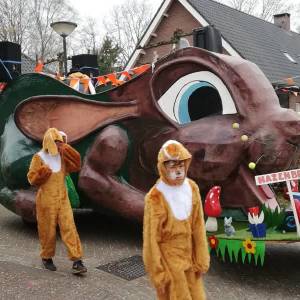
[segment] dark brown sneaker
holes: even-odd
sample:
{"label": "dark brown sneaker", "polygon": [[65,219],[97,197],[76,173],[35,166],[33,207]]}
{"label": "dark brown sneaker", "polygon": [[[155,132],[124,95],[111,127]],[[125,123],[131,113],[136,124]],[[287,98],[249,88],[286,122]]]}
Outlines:
{"label": "dark brown sneaker", "polygon": [[45,268],[51,271],[56,271],[57,269],[53,262],[54,261],[50,258],[51,259],[42,259],[42,262]]}
{"label": "dark brown sneaker", "polygon": [[76,260],[78,261],[74,261],[72,269],[73,270],[73,274],[79,274],[86,273],[87,271],[87,269],[83,264],[82,260]]}

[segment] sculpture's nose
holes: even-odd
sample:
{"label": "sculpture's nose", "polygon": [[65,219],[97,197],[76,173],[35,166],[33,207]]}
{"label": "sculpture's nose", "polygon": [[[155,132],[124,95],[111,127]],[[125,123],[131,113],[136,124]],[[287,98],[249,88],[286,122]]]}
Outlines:
{"label": "sculpture's nose", "polygon": [[205,176],[211,180],[218,179],[224,179],[235,169],[241,158],[241,154],[245,149],[245,144],[241,141],[239,132],[235,129],[231,127],[233,123],[238,122],[234,116],[226,115],[216,116],[196,121],[189,124],[184,127],[180,128],[179,133],[178,140],[188,148],[192,155],[192,163],[190,167],[189,174],[192,178],[201,178]]}
{"label": "sculpture's nose", "polygon": [[274,126],[285,139],[287,142],[298,147],[299,145],[300,147],[300,115],[299,115],[294,111],[290,109],[289,109],[284,112],[284,113],[280,114],[280,119],[276,117],[274,121],[273,122]]}
{"label": "sculpture's nose", "polygon": [[297,113],[291,110],[281,109],[275,114],[268,116],[266,116],[265,121],[257,131],[253,138],[249,148],[249,152],[251,160],[255,161],[260,172],[265,173],[270,173],[270,171],[275,171],[294,168],[298,167],[298,164],[300,152],[300,118]]}

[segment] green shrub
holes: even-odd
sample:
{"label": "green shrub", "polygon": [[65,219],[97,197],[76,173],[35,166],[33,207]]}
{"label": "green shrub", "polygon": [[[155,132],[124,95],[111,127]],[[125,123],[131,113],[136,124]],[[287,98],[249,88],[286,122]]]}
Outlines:
{"label": "green shrub", "polygon": [[273,212],[270,208],[266,207],[263,203],[262,208],[263,213],[264,211],[264,223],[265,223],[267,228],[279,229],[283,223],[284,222],[285,214],[284,210],[281,210],[278,206]]}

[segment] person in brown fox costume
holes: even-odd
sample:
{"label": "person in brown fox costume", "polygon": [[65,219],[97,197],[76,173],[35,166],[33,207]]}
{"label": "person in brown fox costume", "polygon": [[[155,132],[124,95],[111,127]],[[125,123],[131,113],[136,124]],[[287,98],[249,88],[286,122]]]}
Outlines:
{"label": "person in brown fox costume", "polygon": [[191,159],[191,155],[183,145],[176,141],[170,140],[163,145],[158,155],[158,169],[160,176],[158,181],[146,196],[145,201],[143,243],[143,256],[145,267],[153,284],[157,291],[158,300],[201,300],[205,299],[205,293],[202,281],[202,275],[208,271],[210,260],[208,249],[203,213],[199,190],[196,183],[186,177]]}
{"label": "person in brown fox costume", "polygon": [[55,272],[56,268],[52,259],[55,253],[56,235],[57,224],[60,229],[61,237],[67,248],[69,257],[73,262],[73,273],[85,273],[87,270],[81,261],[82,255],[82,246],[76,228],[65,182],[65,176],[72,172],[80,171],[81,161],[80,155],[76,150],[66,143],[66,135],[55,128],[49,128],[44,135],[43,144],[43,149],[33,156],[27,176],[30,184],[38,187],[36,199],[36,207],[39,237],[41,246],[41,256],[43,264],[45,268]]}

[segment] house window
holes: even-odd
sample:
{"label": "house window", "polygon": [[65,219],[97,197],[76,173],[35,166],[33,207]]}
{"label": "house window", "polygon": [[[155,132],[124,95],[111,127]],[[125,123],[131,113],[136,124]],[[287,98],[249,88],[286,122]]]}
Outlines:
{"label": "house window", "polygon": [[292,62],[292,63],[297,64],[297,60],[296,62],[289,53],[285,52],[282,53]]}

